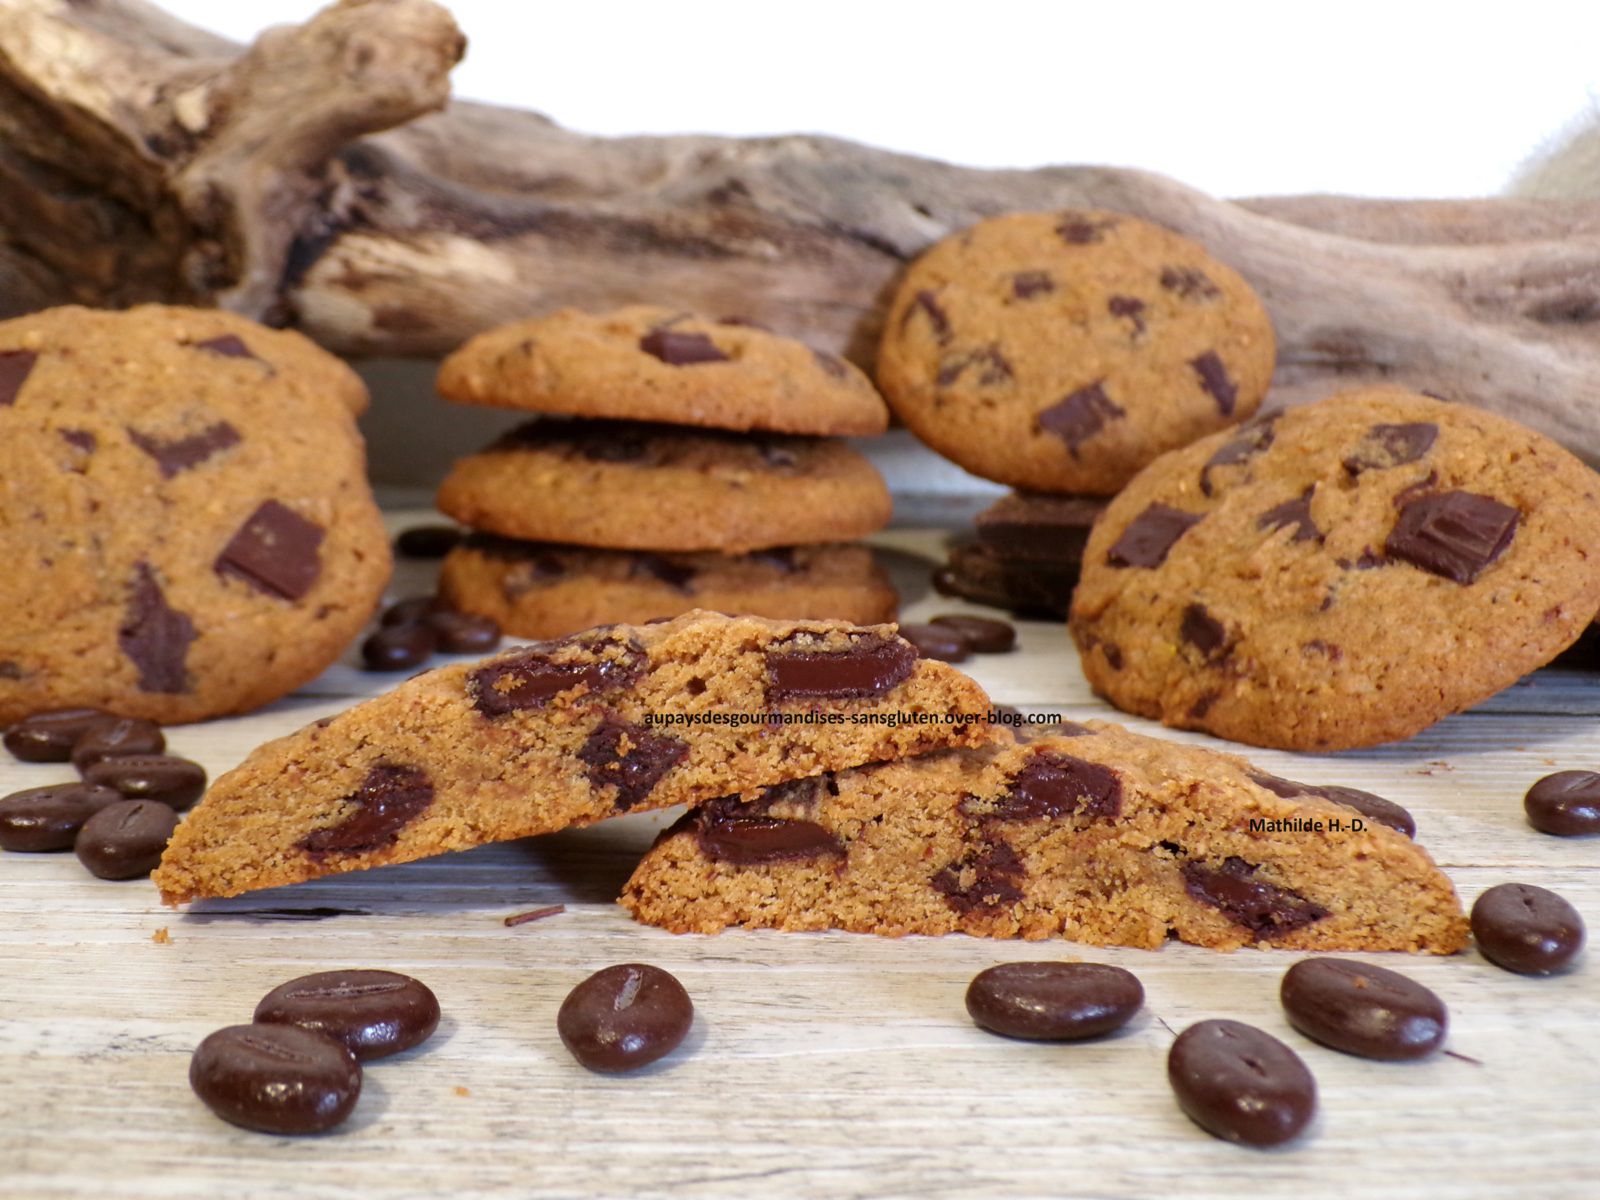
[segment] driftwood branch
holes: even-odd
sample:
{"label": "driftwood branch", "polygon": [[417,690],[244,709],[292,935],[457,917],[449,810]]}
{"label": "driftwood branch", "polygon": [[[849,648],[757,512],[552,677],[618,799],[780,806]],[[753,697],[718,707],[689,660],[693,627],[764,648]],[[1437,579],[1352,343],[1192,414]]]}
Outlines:
{"label": "driftwood branch", "polygon": [[298,326],[337,352],[437,356],[491,323],[564,305],[603,307],[642,299],[749,316],[869,363],[882,302],[903,264],[930,241],[994,212],[1082,205],[1125,209],[1195,237],[1249,278],[1264,296],[1281,335],[1277,398],[1289,403],[1362,381],[1398,381],[1516,415],[1600,461],[1600,203],[1527,200],[1408,202],[1309,197],[1223,202],[1154,174],[1089,167],[984,172],[822,138],[584,137],[531,113],[445,102],[448,72],[463,48],[454,23],[428,0],[344,0],[299,27],[269,31],[246,51],[187,28],[138,0],[8,0],[0,18],[0,309],[11,312],[68,300],[114,305],[157,297],[220,305]]}

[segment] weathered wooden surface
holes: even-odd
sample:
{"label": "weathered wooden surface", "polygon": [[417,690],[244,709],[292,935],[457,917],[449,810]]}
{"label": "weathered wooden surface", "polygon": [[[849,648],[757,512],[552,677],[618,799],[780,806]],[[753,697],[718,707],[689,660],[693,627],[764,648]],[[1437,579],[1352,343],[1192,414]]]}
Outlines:
{"label": "weathered wooden surface", "polygon": [[[149,884],[96,882],[69,856],[0,855],[0,1196],[381,1198],[386,1197],[788,1196],[1399,1197],[1592,1197],[1600,1157],[1593,1121],[1600,1094],[1600,1002],[1592,963],[1550,981],[1513,977],[1468,952],[1448,960],[1375,957],[1435,988],[1451,1007],[1453,1056],[1405,1066],[1370,1063],[1316,1047],[1287,1027],[1275,996],[1290,953],[1216,953],[1172,943],[1157,953],[976,940],[744,933],[682,938],[632,924],[612,898],[666,815],[658,815],[200,906],[184,916],[159,908]],[[1455,717],[1405,745],[1323,758],[1254,752],[1269,771],[1374,789],[1405,804],[1466,900],[1508,878],[1554,887],[1600,922],[1600,844],[1544,838],[1522,823],[1520,794],[1541,773],[1600,763],[1600,678],[1546,671],[1477,711]],[[188,1052],[212,1028],[243,1020],[269,987],[304,972],[352,964],[413,972],[438,991],[447,1016],[432,1044],[370,1067],[358,1114],[340,1133],[285,1141],[237,1130],[211,1117],[186,1087]],[[1303,1144],[1266,1154],[1223,1145],[1194,1129],[1174,1106],[1163,1069],[1173,1031],[1212,1015],[1253,1021],[1293,1044],[1319,1079],[1322,1115]],[[1096,1044],[1056,1046],[1009,1042],[978,1031],[961,1001],[971,975],[996,961],[1073,955],[1132,968],[1147,987],[1147,1009],[1125,1033]],[[675,971],[696,999],[697,1024],[685,1049],[640,1075],[607,1079],[579,1068],[558,1043],[553,1016],[567,990],[594,968],[636,959]],[[1086,693],[1062,629],[1030,622],[1019,653],[975,659],[971,668],[998,700],[1081,715],[1115,716]],[[170,731],[172,747],[220,772],[257,743],[384,686],[342,666],[301,695],[248,718]],[[921,592],[940,535],[901,530],[884,536],[916,617],[960,607]],[[0,792],[64,777],[61,768],[0,763]],[[505,915],[557,902],[566,913],[508,930]],[[427,569],[408,565],[407,591]]]}
{"label": "weathered wooden surface", "polygon": [[[904,263],[932,241],[998,212],[1084,206],[1119,209],[1196,238],[1252,281],[1270,310],[1281,342],[1273,402],[1294,403],[1359,383],[1399,382],[1507,413],[1600,460],[1600,200],[1368,201],[1324,196],[1225,202],[1153,173],[1088,166],[982,171],[819,137],[586,137],[530,112],[444,102],[462,38],[446,11],[426,0],[342,0],[301,25],[268,31],[246,50],[179,24],[142,0],[4,0],[0,19],[0,316],[70,299],[105,305],[157,298],[215,304],[298,326],[339,353],[438,357],[488,325],[566,305],[599,309],[640,300],[749,317],[870,364],[885,299]],[[585,53],[585,47],[538,47],[538,53]]]}

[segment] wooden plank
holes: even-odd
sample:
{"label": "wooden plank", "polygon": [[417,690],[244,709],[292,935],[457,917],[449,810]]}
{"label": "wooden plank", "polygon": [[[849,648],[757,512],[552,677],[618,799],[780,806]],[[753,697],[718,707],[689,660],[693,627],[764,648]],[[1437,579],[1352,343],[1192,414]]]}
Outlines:
{"label": "wooden plank", "polygon": [[[1405,1065],[1374,1064],[1318,1048],[1288,1028],[1275,996],[1290,955],[1250,951],[1224,955],[1173,943],[1156,952],[976,940],[750,933],[677,937],[633,924],[612,899],[668,814],[643,814],[580,830],[198,906],[184,915],[160,908],[149,884],[96,882],[69,856],[0,856],[0,1196],[196,1197],[679,1196],[1234,1196],[1591,1197],[1600,1156],[1592,1119],[1600,1092],[1600,1002],[1590,964],[1548,981],[1510,976],[1468,952],[1446,960],[1373,956],[1433,987],[1451,1006],[1453,1056]],[[1556,888],[1592,920],[1600,916],[1600,843],[1543,838],[1524,825],[1519,798],[1531,780],[1553,769],[1600,764],[1600,680],[1561,679],[1571,707],[1533,711],[1496,704],[1451,718],[1402,746],[1306,757],[1226,746],[1285,776],[1364,787],[1406,804],[1465,899],[1510,878]],[[369,1067],[364,1101],[347,1127],[321,1139],[279,1140],[229,1128],[200,1107],[185,1083],[189,1051],[211,1029],[244,1019],[266,989],[302,972],[351,964],[413,972],[440,993],[446,1021],[428,1047]],[[1312,1135],[1294,1148],[1263,1153],[1226,1146],[1192,1128],[1173,1103],[1163,1070],[1173,1031],[1210,1015],[1253,1021],[1291,1043],[1318,1075],[1322,1111]],[[1043,1046],[996,1039],[971,1026],[961,1000],[971,975],[996,961],[1075,956],[1129,967],[1145,982],[1148,1008],[1126,1032],[1093,1045]],[[557,1041],[553,1018],[563,995],[592,969],[641,959],[673,970],[697,1000],[697,1026],[683,1052],[633,1077],[597,1077],[576,1066]],[[299,695],[246,718],[169,730],[172,748],[220,772],[261,742],[393,683],[345,665]],[[1021,652],[972,662],[997,700],[1073,716],[1124,720],[1084,690],[1064,632],[1051,623],[1026,623]],[[0,762],[0,793],[65,777],[63,768]],[[505,915],[560,902],[566,913],[508,930]],[[886,539],[897,548],[937,546],[938,534],[894,531]],[[939,597],[916,596],[910,616],[962,608]],[[424,586],[427,568],[408,563],[401,593]],[[1202,735],[1158,731],[1175,739],[1224,746]]]}

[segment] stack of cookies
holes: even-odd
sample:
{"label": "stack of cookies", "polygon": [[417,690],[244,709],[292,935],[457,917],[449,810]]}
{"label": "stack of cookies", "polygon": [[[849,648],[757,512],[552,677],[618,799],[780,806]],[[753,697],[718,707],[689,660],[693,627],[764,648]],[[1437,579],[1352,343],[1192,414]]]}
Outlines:
{"label": "stack of cookies", "polygon": [[634,306],[599,316],[570,310],[501,327],[474,338],[442,364],[438,390],[451,401],[520,409],[543,414],[455,465],[439,491],[438,507],[475,531],[447,555],[439,590],[450,607],[491,617],[517,637],[551,638],[603,624],[648,622],[696,609],[787,619],[833,618],[868,624],[894,619],[897,595],[865,546],[844,544],[884,527],[892,507],[884,481],[867,459],[837,438],[883,432],[888,410],[868,379],[850,364],[742,321],[710,321],[665,308]]}
{"label": "stack of cookies", "polygon": [[878,381],[899,417],[925,443],[972,473],[1021,490],[990,514],[1013,533],[1027,526],[1022,545],[1001,546],[980,527],[976,544],[959,548],[938,578],[943,590],[1022,611],[1065,614],[1086,532],[1097,508],[1154,458],[1252,416],[1266,393],[1274,365],[1275,339],[1267,314],[1247,282],[1197,245],[1168,230],[1116,212],[1080,210],[997,216],[936,244],[910,266],[890,307],[878,359]]}

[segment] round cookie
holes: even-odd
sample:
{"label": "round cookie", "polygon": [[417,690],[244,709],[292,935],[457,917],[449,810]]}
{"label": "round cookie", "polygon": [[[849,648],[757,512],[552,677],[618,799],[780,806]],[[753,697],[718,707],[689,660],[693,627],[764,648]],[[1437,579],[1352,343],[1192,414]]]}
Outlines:
{"label": "round cookie", "polygon": [[786,619],[837,619],[867,625],[895,620],[898,597],[868,547],[857,545],[815,545],[784,548],[745,555],[641,553],[523,542],[475,533],[450,552],[441,568],[440,594],[452,608],[493,617],[509,635],[538,639],[561,637],[596,625],[640,624],[701,608],[730,614]]}
{"label": "round cookie", "polygon": [[973,473],[1026,490],[1111,495],[1158,455],[1249,417],[1261,403],[1272,374],[1276,346],[1268,316],[1247,282],[1196,244],[1163,228],[1118,213],[1085,210],[999,216],[939,242],[910,265],[887,314],[877,367],[878,381],[900,419],[926,444]]}
{"label": "round cookie", "polygon": [[231,314],[148,306],[126,312],[56,309],[0,323],[0,555],[7,566],[0,594],[0,724],[46,709],[87,705],[171,724],[258,708],[311,678],[336,658],[373,612],[390,572],[389,543],[365,478],[364,448],[353,418],[359,384],[344,366],[296,335],[275,333]]}
{"label": "round cookie", "polygon": [[514,428],[484,451],[458,461],[438,491],[438,508],[467,526],[508,537],[621,549],[740,552],[764,547],[853,539],[881,529],[890,519],[892,502],[882,477],[865,457],[842,442],[795,437],[742,435],[631,422],[539,420]]}
{"label": "round cookie", "polygon": [[478,334],[443,362],[437,381],[438,391],[451,401],[588,417],[653,421],[735,430],[759,430],[825,436],[856,436],[882,433],[887,427],[888,409],[866,376],[850,363],[738,319],[710,320],[669,308],[639,305],[597,315],[566,309],[545,317],[519,321]]}
{"label": "round cookie", "polygon": [[1110,505],[1091,533],[1069,620],[1087,678],[1096,690],[1125,711],[1259,745],[1298,750],[1335,750],[1402,739],[1503,689],[1571,644],[1600,610],[1600,478],[1554,442],[1500,416],[1388,387],[1356,389],[1207,438],[1153,462]]}

